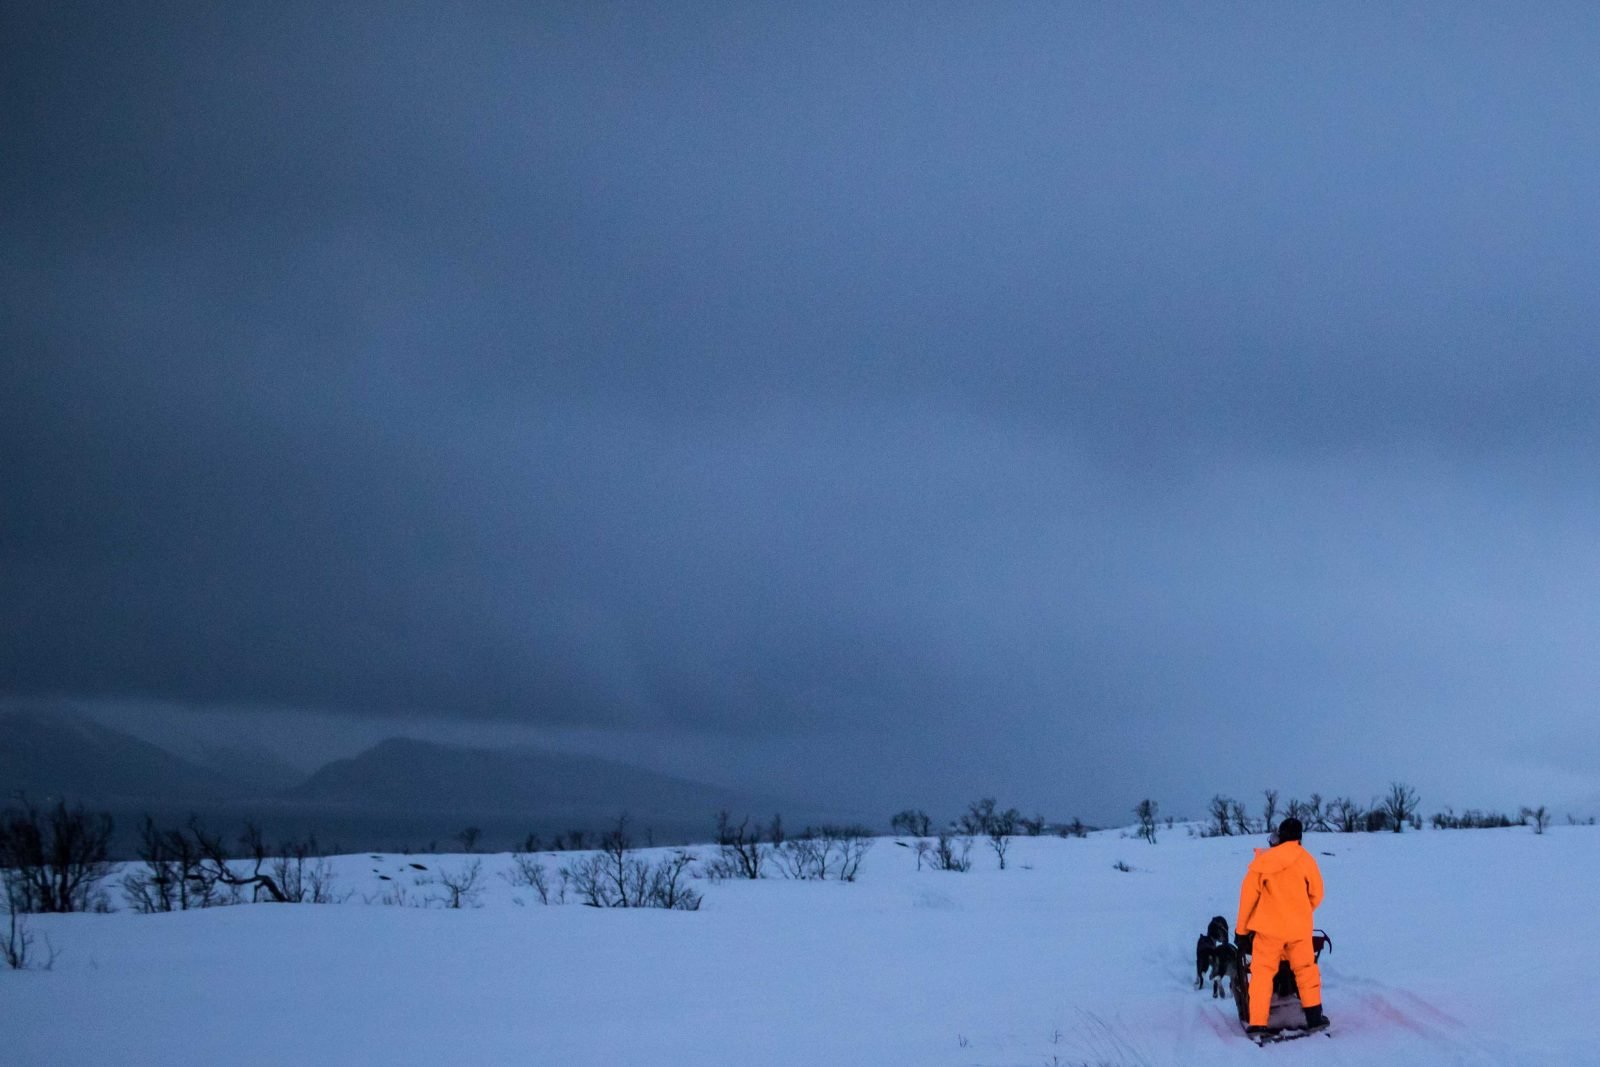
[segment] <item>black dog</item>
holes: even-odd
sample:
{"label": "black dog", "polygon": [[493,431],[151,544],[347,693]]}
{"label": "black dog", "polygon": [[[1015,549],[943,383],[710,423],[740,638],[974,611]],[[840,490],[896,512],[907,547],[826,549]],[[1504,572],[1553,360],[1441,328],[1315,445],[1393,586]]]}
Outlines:
{"label": "black dog", "polygon": [[1202,989],[1208,976],[1211,980],[1213,998],[1221,998],[1232,994],[1224,991],[1224,982],[1231,978],[1239,960],[1237,950],[1230,941],[1230,930],[1226,919],[1221,916],[1215,916],[1208,925],[1207,932],[1198,939],[1196,947],[1196,989]]}

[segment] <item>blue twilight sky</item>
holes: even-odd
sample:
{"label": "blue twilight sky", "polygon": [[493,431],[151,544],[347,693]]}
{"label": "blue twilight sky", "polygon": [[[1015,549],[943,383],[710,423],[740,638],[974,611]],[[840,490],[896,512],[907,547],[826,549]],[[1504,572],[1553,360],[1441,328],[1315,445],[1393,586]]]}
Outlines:
{"label": "blue twilight sky", "polygon": [[943,813],[982,793],[1053,815],[1121,819],[1141,796],[1195,814],[1213,792],[1372,795],[1400,777],[1443,804],[1600,809],[1600,478],[1600,62],[1600,9],[1584,4],[611,3],[92,5],[8,2],[0,19],[0,697],[64,698],[148,730],[242,731],[307,760],[401,730],[487,743],[534,742],[609,754],[707,779],[784,788],[889,812],[912,803]]}

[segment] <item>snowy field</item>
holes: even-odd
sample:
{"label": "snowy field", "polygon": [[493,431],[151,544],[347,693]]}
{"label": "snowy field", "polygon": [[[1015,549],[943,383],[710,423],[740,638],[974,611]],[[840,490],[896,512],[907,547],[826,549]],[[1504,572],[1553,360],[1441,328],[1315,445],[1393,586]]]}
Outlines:
{"label": "snowy field", "polygon": [[[0,1060],[9,1064],[458,1064],[827,1067],[840,1064],[921,1067],[1279,1063],[1361,1065],[1600,1064],[1591,1023],[1599,939],[1600,830],[1558,826],[1539,837],[1527,829],[1307,836],[1328,883],[1318,922],[1336,942],[1322,963],[1332,1034],[1259,1050],[1241,1037],[1231,1003],[1192,989],[1194,941],[1214,913],[1233,918],[1239,879],[1259,839],[1197,839],[1167,830],[1155,846],[1108,831],[1083,840],[1016,839],[1004,872],[981,844],[969,874],[917,870],[913,852],[879,839],[856,882],[696,882],[706,897],[698,913],[549,906],[499,877],[510,857],[486,856],[482,907],[461,911],[376,904],[398,884],[425,898],[434,869],[463,866],[467,856],[345,856],[334,860],[344,905],[251,905],[146,917],[129,913],[31,917],[61,953],[52,971],[0,972]],[[572,855],[546,857],[552,871]]]}

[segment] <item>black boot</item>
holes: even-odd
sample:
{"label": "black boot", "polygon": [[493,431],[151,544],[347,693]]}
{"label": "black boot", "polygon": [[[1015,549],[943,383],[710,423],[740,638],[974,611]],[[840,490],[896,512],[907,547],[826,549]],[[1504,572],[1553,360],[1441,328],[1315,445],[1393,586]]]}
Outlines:
{"label": "black boot", "polygon": [[1330,1021],[1323,1013],[1321,1005],[1314,1005],[1303,1008],[1306,1019],[1306,1029],[1312,1031],[1327,1029],[1330,1025]]}

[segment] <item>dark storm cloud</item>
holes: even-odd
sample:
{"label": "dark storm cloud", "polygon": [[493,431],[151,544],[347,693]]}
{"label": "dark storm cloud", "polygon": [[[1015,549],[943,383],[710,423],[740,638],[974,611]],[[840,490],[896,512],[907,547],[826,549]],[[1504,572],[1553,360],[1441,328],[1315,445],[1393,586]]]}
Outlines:
{"label": "dark storm cloud", "polygon": [[1176,796],[1201,796],[1193,752],[1333,721],[1325,772],[1387,780],[1453,717],[1493,746],[1509,709],[1539,703],[1556,737],[1579,721],[1593,674],[1596,397],[1596,19],[1582,8],[1358,11],[812,5],[427,6],[11,7],[3,18],[4,421],[1,425],[0,691],[489,718],[557,726],[795,736],[850,729],[907,746],[908,771],[998,781],[1048,779],[1062,768],[1104,792],[1131,772]]}

